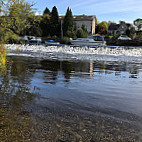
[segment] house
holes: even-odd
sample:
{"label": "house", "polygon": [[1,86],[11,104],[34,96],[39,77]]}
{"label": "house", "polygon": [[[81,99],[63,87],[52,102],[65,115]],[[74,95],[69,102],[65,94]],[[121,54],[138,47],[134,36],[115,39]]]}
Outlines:
{"label": "house", "polygon": [[76,25],[76,30],[77,30],[83,26],[81,25],[85,25],[86,29],[87,29],[88,33],[93,34],[91,35],[95,34],[96,20],[96,16],[92,16],[80,15],[81,16],[76,16],[72,17],[74,18],[74,21]]}
{"label": "house", "polygon": [[113,23],[109,25],[108,29],[108,33],[113,34],[114,35],[119,33],[122,34],[126,34],[126,31],[129,30],[131,30],[129,29],[133,26],[132,25],[123,21],[122,22],[121,20],[119,24],[115,24]]}
{"label": "house", "polygon": [[[93,35],[94,34],[95,34],[96,20],[96,16],[91,16],[83,15],[79,15],[77,16],[73,16],[74,22],[76,26],[76,30],[77,30],[83,26],[81,25],[84,25],[88,32],[89,33]],[[64,16],[59,16],[59,17],[61,20],[61,26],[63,23]],[[62,28],[61,29],[62,31]]]}

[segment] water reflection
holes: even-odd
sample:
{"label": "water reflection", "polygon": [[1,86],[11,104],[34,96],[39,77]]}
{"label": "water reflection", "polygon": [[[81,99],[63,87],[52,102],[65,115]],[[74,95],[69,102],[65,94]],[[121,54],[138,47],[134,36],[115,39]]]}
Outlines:
{"label": "water reflection", "polygon": [[61,71],[63,72],[65,78],[69,81],[71,76],[76,74],[77,73],[81,73],[80,74],[80,77],[86,75],[94,77],[95,73],[105,73],[106,75],[109,74],[115,73],[116,76],[121,76],[121,73],[124,72],[128,72],[131,78],[137,78],[139,73],[139,68],[140,70],[142,66],[141,64],[137,65],[133,63],[129,63],[121,62],[122,63],[117,62],[113,62],[97,61],[89,61],[91,62],[85,61],[78,61],[74,62],[70,61],[53,61],[43,60],[42,62],[41,60],[41,65],[39,69],[42,69],[52,71],[53,78],[51,79],[56,80],[57,78],[58,72]]}
{"label": "water reflection", "polygon": [[26,112],[25,106],[33,101],[33,99],[35,96],[35,94],[29,92],[30,84],[30,75],[28,75],[28,69],[23,63],[10,61],[10,62],[7,66],[7,70],[3,68],[0,69],[0,74],[1,72],[0,79],[0,141],[19,141],[17,140],[25,141],[29,139],[31,130],[32,130],[32,123],[33,119],[31,115],[27,110]]}
{"label": "water reflection", "polygon": [[101,141],[141,141],[141,126],[142,122],[141,115],[142,112],[141,107],[141,102],[142,98],[141,93],[141,84],[142,65],[140,64],[121,62],[91,61],[69,61],[47,60],[39,60],[30,58],[18,57],[9,57],[7,66],[4,70],[0,69],[0,141],[55,141],[59,142],[68,141],[82,141],[86,142]]}

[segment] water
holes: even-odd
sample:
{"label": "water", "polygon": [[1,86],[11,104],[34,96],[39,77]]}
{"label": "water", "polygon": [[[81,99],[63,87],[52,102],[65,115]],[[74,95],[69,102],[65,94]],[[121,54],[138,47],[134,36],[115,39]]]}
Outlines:
{"label": "water", "polygon": [[107,141],[111,142],[122,141],[142,141],[142,92],[142,67],[141,56],[117,56],[108,55],[103,58],[101,54],[96,54],[97,59],[92,57],[90,61],[90,55],[84,54],[83,55],[71,53],[70,54],[64,53],[65,57],[60,53],[51,52],[46,58],[37,58],[36,54],[29,58],[30,54],[16,52],[10,53],[7,59],[8,64],[5,69],[0,69],[0,141],[53,141],[57,142],[78,141],[89,142],[98,141]]}

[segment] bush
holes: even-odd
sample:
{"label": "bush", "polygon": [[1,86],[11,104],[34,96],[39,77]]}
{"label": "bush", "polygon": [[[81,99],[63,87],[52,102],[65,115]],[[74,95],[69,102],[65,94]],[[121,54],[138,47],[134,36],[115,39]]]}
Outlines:
{"label": "bush", "polygon": [[69,44],[70,43],[70,39],[67,37],[63,37],[60,42],[62,44]]}
{"label": "bush", "polygon": [[0,43],[0,67],[5,65],[6,59],[6,50],[4,45]]}
{"label": "bush", "polygon": [[51,37],[53,38],[52,39],[56,40],[57,38],[57,36],[55,35]]}
{"label": "bush", "polygon": [[142,35],[141,34],[137,34],[135,38],[135,39],[140,40],[142,40]]}
{"label": "bush", "polygon": [[69,31],[69,29],[66,33],[66,36],[71,38],[75,38],[76,36],[76,35],[75,31]]}
{"label": "bush", "polygon": [[81,28],[77,30],[77,38],[87,38],[88,37],[88,33]]}
{"label": "bush", "polygon": [[115,34],[112,38],[112,40],[117,40],[120,35],[121,37],[121,34],[119,33],[117,34]]}

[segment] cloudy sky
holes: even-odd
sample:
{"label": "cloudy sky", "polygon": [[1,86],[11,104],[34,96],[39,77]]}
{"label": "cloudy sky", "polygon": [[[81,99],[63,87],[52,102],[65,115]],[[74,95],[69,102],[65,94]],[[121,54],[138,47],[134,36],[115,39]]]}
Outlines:
{"label": "cloudy sky", "polygon": [[85,14],[88,15],[95,15],[97,16],[99,21],[103,21],[103,20],[107,21],[111,20],[112,21],[117,22],[120,20],[124,20],[130,22],[131,22],[138,18],[142,18],[142,0],[83,0],[85,1],[81,0],[34,0],[35,4],[36,2],[35,6],[39,12],[40,10],[41,14],[45,8],[46,7],[47,7],[51,10],[53,6],[56,6],[58,10],[59,14],[64,15],[66,12],[68,6],[72,9],[73,15]]}

